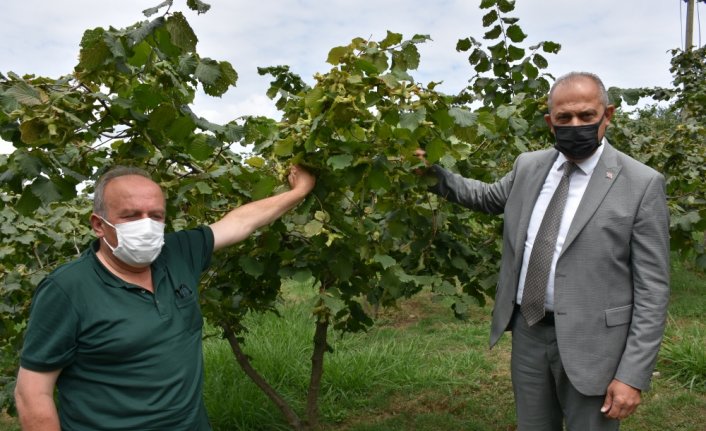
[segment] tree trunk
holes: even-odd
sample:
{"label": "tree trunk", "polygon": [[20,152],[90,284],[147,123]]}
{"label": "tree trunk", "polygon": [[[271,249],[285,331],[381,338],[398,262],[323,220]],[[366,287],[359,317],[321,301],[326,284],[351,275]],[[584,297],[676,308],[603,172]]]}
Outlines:
{"label": "tree trunk", "polygon": [[324,369],[324,355],[328,349],[327,338],[327,332],[329,324],[329,318],[324,318],[323,322],[320,317],[317,321],[314,337],[314,347],[311,360],[312,362],[311,377],[307,397],[307,405],[306,410],[307,424],[310,429],[315,429],[319,426],[318,405],[318,400],[320,391],[321,381]]}
{"label": "tree trunk", "polygon": [[238,363],[248,377],[264,392],[283,414],[288,424],[296,431],[302,431],[307,429],[298,416],[285,400],[278,394],[252,366],[248,357],[242,350],[239,342],[234,332],[226,325],[222,325],[226,339],[228,340]]}

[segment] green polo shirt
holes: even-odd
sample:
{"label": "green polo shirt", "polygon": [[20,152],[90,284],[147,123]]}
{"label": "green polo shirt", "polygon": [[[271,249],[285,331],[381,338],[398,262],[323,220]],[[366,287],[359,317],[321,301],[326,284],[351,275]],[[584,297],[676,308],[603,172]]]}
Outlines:
{"label": "green polo shirt", "polygon": [[162,252],[152,266],[154,294],[119,279],[106,269],[96,256],[97,241],[76,260],[57,268],[40,283],[34,297],[20,362],[23,368],[36,371],[62,370],[57,381],[59,414],[63,430],[210,430],[202,396],[203,374],[202,342],[201,338],[202,320],[198,299],[198,285],[202,273],[209,265],[214,243],[212,231],[207,226],[196,229],[167,234]]}

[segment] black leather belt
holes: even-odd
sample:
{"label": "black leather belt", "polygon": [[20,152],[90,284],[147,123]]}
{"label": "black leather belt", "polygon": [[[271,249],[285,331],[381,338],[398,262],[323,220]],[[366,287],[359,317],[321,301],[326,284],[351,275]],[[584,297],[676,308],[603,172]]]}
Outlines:
{"label": "black leather belt", "polygon": [[[555,324],[554,312],[550,311],[545,311],[545,315],[544,316],[541,320],[536,323],[538,325],[550,326],[554,326]],[[516,304],[514,308],[514,312],[519,314],[520,318],[522,316],[521,313],[520,305]]]}

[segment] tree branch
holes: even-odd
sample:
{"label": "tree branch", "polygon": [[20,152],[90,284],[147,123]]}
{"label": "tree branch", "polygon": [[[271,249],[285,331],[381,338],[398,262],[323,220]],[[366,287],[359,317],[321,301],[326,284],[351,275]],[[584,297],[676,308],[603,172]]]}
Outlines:
{"label": "tree branch", "polygon": [[304,426],[296,413],[274,388],[268,384],[265,380],[254,368],[251,364],[249,358],[242,350],[236,335],[229,325],[221,323],[221,326],[224,332],[224,336],[229,342],[232,350],[240,367],[245,373],[263,392],[274,403],[284,416],[288,424],[295,430],[305,430]]}

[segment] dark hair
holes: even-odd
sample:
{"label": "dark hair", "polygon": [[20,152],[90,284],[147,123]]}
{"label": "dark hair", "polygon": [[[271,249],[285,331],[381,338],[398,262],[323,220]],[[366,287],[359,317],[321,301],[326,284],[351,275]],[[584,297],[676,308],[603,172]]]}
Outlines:
{"label": "dark hair", "polygon": [[136,175],[152,180],[152,179],[148,172],[140,168],[128,166],[115,166],[102,175],[96,183],[94,191],[93,206],[93,212],[102,217],[106,217],[105,208],[105,202],[104,195],[107,184],[112,180],[121,176]]}
{"label": "dark hair", "polygon": [[556,88],[561,85],[580,78],[587,78],[593,81],[599,89],[601,101],[604,107],[609,106],[609,97],[605,87],[601,79],[595,74],[588,72],[571,72],[558,78],[553,84],[549,93],[547,103],[548,109],[551,113],[552,105],[552,97]]}

